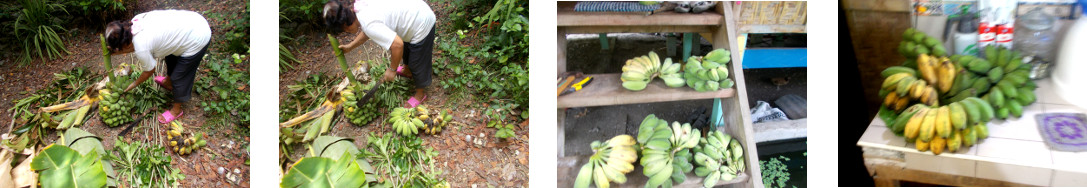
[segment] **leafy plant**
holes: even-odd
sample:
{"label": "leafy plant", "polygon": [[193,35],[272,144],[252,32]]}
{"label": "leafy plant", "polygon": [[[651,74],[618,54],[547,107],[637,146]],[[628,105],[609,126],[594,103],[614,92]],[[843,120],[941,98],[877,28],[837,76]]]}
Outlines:
{"label": "leafy plant", "polygon": [[293,63],[301,63],[301,61],[300,61],[294,57],[293,53],[285,46],[281,43],[279,46],[279,63],[280,73],[282,73],[292,68],[293,68]]}
{"label": "leafy plant", "polygon": [[104,170],[102,161],[94,150],[84,156],[74,150],[62,145],[53,144],[46,147],[42,152],[35,156],[31,164],[31,169],[40,173],[38,179],[42,187],[105,187],[107,182],[107,176]]}
{"label": "leafy plant", "polygon": [[118,137],[115,142],[113,152],[109,155],[109,159],[115,163],[119,170],[118,174],[121,181],[132,187],[174,187],[179,186],[181,180],[185,178],[185,174],[180,174],[180,170],[171,166],[172,157],[167,154],[164,146],[156,144],[146,144],[135,142],[126,142],[123,138]]}
{"label": "leafy plant", "polygon": [[314,22],[319,19],[319,15],[320,15],[325,1],[303,0],[281,0],[279,3],[279,8],[281,16],[280,21],[281,23],[294,21],[297,22]]}
{"label": "leafy plant", "polygon": [[787,165],[781,161],[788,161],[791,159],[782,155],[777,158],[772,158],[768,161],[764,160],[760,160],[760,165],[763,177],[763,183],[768,187],[784,187],[786,183],[790,178],[790,174],[788,171]]}
{"label": "leafy plant", "polygon": [[40,108],[75,100],[82,96],[85,88],[93,83],[98,81],[101,77],[88,71],[83,67],[77,67],[61,73],[54,73],[54,78],[52,83],[40,89],[30,92],[22,92],[28,95],[24,98],[16,100],[14,105],[7,110],[13,112],[13,116],[15,123],[12,127],[11,133],[15,134],[15,138],[3,141],[3,144],[15,149],[36,145],[40,143],[41,139],[52,133],[52,129],[42,125],[51,123],[52,119],[50,113],[38,113]]}
{"label": "leafy plant", "polygon": [[377,176],[385,178],[383,183],[385,187],[429,187],[433,185],[449,184],[439,177],[442,171],[434,166],[434,162],[432,158],[439,154],[431,148],[423,146],[423,141],[415,137],[411,137],[391,136],[394,134],[386,134],[383,136],[378,136],[371,132],[367,137],[367,150],[363,150],[361,156],[365,159],[373,162],[373,167]]}
{"label": "leafy plant", "polygon": [[249,41],[249,6],[246,6],[247,8],[241,12],[230,13],[229,16],[223,14],[207,11],[203,12],[215,23],[224,23],[216,27],[226,32],[221,35],[225,42],[221,48],[225,50],[228,53],[246,53],[250,50],[248,45]]}
{"label": "leafy plant", "polygon": [[110,162],[105,157],[106,153],[99,137],[77,128],[70,128],[55,143],[48,146],[34,158],[30,165],[32,169],[41,173],[39,180],[44,187],[91,187],[116,186],[116,175]]}
{"label": "leafy plant", "polygon": [[321,72],[317,72],[302,80],[296,84],[287,86],[287,93],[284,101],[280,103],[279,114],[280,119],[279,122],[285,122],[291,118],[302,114],[306,112],[306,110],[311,109],[319,105],[324,99],[324,94],[328,92],[336,82],[332,77]]}
{"label": "leafy plant", "polygon": [[63,4],[55,3],[45,0],[18,0],[23,8],[15,22],[13,30],[15,35],[21,42],[24,52],[19,61],[21,65],[25,65],[33,60],[35,55],[39,58],[45,58],[52,59],[62,56],[60,55],[71,53],[64,47],[64,43],[56,31],[67,31],[61,26],[62,20],[56,16],[58,11],[67,12]]}
{"label": "leafy plant", "polygon": [[505,139],[516,136],[515,131],[514,133],[513,129],[516,128],[514,124],[506,124],[504,125],[500,122],[498,122],[494,120],[493,120],[488,123],[487,127],[492,128],[496,128],[497,130],[495,134],[495,138]]}
{"label": "leafy plant", "polygon": [[[528,30],[527,1],[509,0],[499,0],[484,14],[473,18],[467,27],[476,31],[471,31],[458,28],[442,33],[452,33],[456,35],[439,37],[438,48],[442,55],[436,59],[440,62],[448,62],[443,64],[435,64],[435,72],[442,78],[439,82],[442,87],[454,93],[454,98],[470,97],[474,100],[496,103],[512,103],[514,109],[527,109],[528,105],[528,60]],[[454,14],[469,18],[474,9],[457,10]],[[483,36],[475,36],[480,33],[487,34]],[[481,41],[473,44],[469,41]]]}
{"label": "leafy plant", "polygon": [[194,89],[198,93],[204,96],[203,100],[200,104],[207,113],[213,118],[209,118],[213,124],[231,124],[248,125],[250,120],[249,109],[249,73],[246,67],[249,64],[247,55],[232,54],[229,58],[219,58],[216,56],[206,56],[210,59],[207,63],[202,63],[203,68],[208,71],[207,76],[203,76],[198,80]]}
{"label": "leafy plant", "polygon": [[110,19],[117,18],[123,15],[126,11],[125,2],[128,2],[133,5],[136,1],[110,0],[73,0],[65,2],[66,6],[73,7],[72,13],[83,17],[90,18],[92,23],[103,23]]}
{"label": "leafy plant", "polygon": [[309,150],[307,157],[303,158],[294,164],[283,178],[281,182],[281,187],[326,187],[330,186],[335,187],[360,187],[369,186],[369,183],[377,181],[373,174],[373,170],[367,161],[360,159],[356,157],[360,152],[354,144],[352,139],[332,136],[321,136],[316,138]]}

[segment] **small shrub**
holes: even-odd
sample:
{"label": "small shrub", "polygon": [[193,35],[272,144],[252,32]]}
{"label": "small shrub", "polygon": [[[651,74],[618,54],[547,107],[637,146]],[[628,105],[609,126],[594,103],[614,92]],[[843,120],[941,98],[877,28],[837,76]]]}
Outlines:
{"label": "small shrub", "polygon": [[67,14],[63,4],[55,3],[45,0],[19,0],[22,8],[15,22],[13,30],[16,37],[22,44],[24,53],[19,61],[21,65],[25,65],[33,60],[35,57],[53,59],[69,53],[64,46],[64,42],[58,34],[58,31],[66,31],[65,27],[61,27],[62,19],[56,17],[58,11],[62,11]]}

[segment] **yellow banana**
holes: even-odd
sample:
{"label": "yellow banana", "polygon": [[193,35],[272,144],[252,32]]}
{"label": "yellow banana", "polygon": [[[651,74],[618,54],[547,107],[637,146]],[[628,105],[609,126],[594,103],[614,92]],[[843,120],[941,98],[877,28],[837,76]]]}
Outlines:
{"label": "yellow banana", "polygon": [[906,125],[904,132],[905,136],[910,139],[914,139],[918,137],[921,124],[923,123],[924,118],[927,113],[931,109],[927,107],[921,107],[921,109],[910,118]]}
{"label": "yellow banana", "polygon": [[891,93],[887,94],[887,95],[884,100],[884,102],[883,104],[888,107],[893,107],[894,105],[897,101],[899,97],[898,96],[895,92],[892,91]]}
{"label": "yellow banana", "polygon": [[948,106],[942,106],[938,108],[938,112],[935,127],[936,132],[940,138],[946,138],[950,136],[951,132],[950,111]]}
{"label": "yellow banana", "polygon": [[919,139],[926,141],[931,141],[935,132],[936,121],[938,114],[939,109],[932,109],[926,112],[925,117],[920,127],[919,134]]}
{"label": "yellow banana", "polygon": [[941,154],[943,150],[946,146],[947,144],[947,140],[943,138],[939,137],[935,137],[930,144],[931,149],[933,153],[937,155]]}
{"label": "yellow banana", "polygon": [[938,77],[939,81],[938,84],[940,93],[947,93],[950,89],[953,84],[954,77],[956,76],[956,69],[954,65],[949,61],[943,61],[940,66],[938,73]]}
{"label": "yellow banana", "polygon": [[915,81],[913,86],[911,86],[910,91],[910,96],[914,99],[920,99],[924,90],[927,85],[926,81],[922,80],[919,80]]}
{"label": "yellow banana", "polygon": [[928,142],[926,142],[920,139],[917,139],[915,144],[918,151],[923,151],[921,152],[927,151],[930,147],[930,143]]}
{"label": "yellow banana", "polygon": [[894,106],[893,106],[895,111],[900,111],[904,109],[906,109],[905,108],[909,101],[909,98],[907,97],[899,97]]}
{"label": "yellow banana", "polygon": [[892,90],[897,86],[896,84],[901,80],[907,77],[910,77],[910,74],[906,73],[899,73],[894,75],[893,75],[886,78],[884,82],[882,83],[882,87],[883,89]]}
{"label": "yellow banana", "polygon": [[937,83],[937,77],[935,68],[936,69],[933,57],[923,54],[918,57],[917,62],[918,69],[923,79],[930,83]]}

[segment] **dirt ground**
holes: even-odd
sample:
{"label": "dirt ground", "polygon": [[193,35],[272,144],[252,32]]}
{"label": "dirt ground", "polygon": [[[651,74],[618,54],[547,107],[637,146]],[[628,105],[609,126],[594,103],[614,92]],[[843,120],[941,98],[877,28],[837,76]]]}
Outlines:
{"label": "dirt ground", "polygon": [[[246,163],[249,157],[248,149],[249,135],[248,127],[231,126],[213,127],[204,125],[206,118],[203,110],[198,104],[205,100],[200,93],[193,92],[193,99],[184,106],[185,115],[179,120],[189,126],[186,131],[204,132],[207,136],[207,147],[186,156],[173,155],[172,165],[187,177],[181,182],[181,187],[249,187],[249,168]],[[64,37],[66,47],[71,53],[60,58],[51,60],[38,59],[24,67],[20,67],[11,59],[0,60],[5,62],[0,69],[0,112],[0,131],[5,132],[11,129],[13,121],[9,110],[13,105],[13,101],[26,97],[26,93],[32,92],[52,82],[52,74],[62,72],[75,67],[87,66],[89,71],[104,75],[98,36],[100,28],[74,28],[83,31],[71,36]],[[176,9],[213,12],[227,15],[245,10],[245,1],[234,0],[228,1],[205,1],[183,0],[178,1],[152,0],[150,1],[139,1],[135,8],[130,8],[129,12],[137,13],[160,9]],[[165,143],[165,128],[153,117],[163,112],[161,108],[152,110],[146,119],[124,138],[129,141],[134,140],[150,144]],[[93,116],[81,128],[102,138],[107,151],[113,148],[113,141],[125,127],[121,126],[111,128],[104,125],[97,117],[97,111],[93,110],[88,115]],[[134,54],[113,55],[112,61],[115,65],[121,63],[137,64]],[[218,168],[240,172],[233,182],[216,172]],[[217,29],[220,24],[208,17],[215,37],[227,31]],[[227,55],[220,54],[217,45],[213,44],[209,49],[209,55],[225,57]],[[49,144],[55,140],[56,135],[43,141]],[[234,68],[248,70],[248,63]],[[207,76],[207,70],[202,70],[197,76]],[[154,84],[152,81],[143,84]]]}
{"label": "dirt ground", "polygon": [[[494,137],[496,129],[487,127],[483,113],[487,108],[486,104],[477,104],[472,101],[463,101],[453,102],[450,91],[440,88],[439,81],[444,77],[436,77],[427,93],[428,97],[424,103],[430,110],[443,109],[453,110],[454,120],[440,134],[421,136],[427,146],[432,147],[441,154],[434,158],[435,164],[443,173],[440,177],[445,179],[454,187],[488,187],[528,187],[528,121],[520,122],[515,131],[517,136],[501,141]],[[281,103],[285,98],[288,85],[295,84],[306,77],[319,72],[332,75],[343,76],[339,66],[335,59],[324,33],[313,30],[311,26],[292,26],[304,33],[293,37],[301,43],[284,43],[302,63],[294,64],[294,68],[280,74],[280,97]],[[392,133],[391,125],[382,122],[387,117],[379,117],[368,125],[359,127],[342,120],[336,122],[329,132],[331,136],[347,137],[355,139],[355,144],[360,148],[364,148],[366,137],[372,131],[379,136]],[[388,57],[388,53],[372,42],[368,42],[345,55],[348,62],[355,62],[359,60],[377,60]],[[437,26],[439,39],[449,26],[446,15],[451,11],[451,3],[428,2],[434,10],[439,20]],[[300,146],[292,148],[292,159],[298,159],[305,149]],[[353,35],[343,34],[337,36],[341,43],[349,42]],[[471,141],[482,138],[482,145],[477,145]],[[434,64],[448,63],[435,58]],[[435,49],[435,57],[442,53],[439,49]]]}

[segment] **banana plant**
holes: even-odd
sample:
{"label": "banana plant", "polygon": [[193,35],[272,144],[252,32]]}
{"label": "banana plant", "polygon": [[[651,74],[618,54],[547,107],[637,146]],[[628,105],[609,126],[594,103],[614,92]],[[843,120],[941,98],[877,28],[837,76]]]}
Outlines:
{"label": "banana plant", "polygon": [[71,128],[66,131],[57,142],[48,146],[31,161],[31,169],[40,173],[39,181],[43,187],[116,187],[116,175],[109,161],[103,160],[102,155],[106,154],[99,137],[77,128]]}
{"label": "banana plant", "polygon": [[280,187],[370,187],[370,182],[376,181],[376,177],[372,175],[373,170],[365,160],[357,158],[359,151],[351,139],[331,136],[321,136],[315,139],[309,150],[307,157],[303,158],[297,162],[290,168],[281,181]]}

